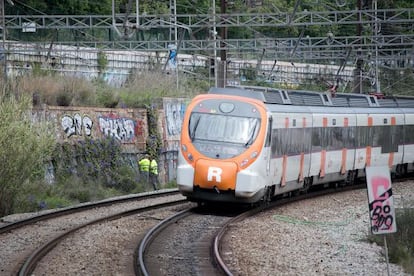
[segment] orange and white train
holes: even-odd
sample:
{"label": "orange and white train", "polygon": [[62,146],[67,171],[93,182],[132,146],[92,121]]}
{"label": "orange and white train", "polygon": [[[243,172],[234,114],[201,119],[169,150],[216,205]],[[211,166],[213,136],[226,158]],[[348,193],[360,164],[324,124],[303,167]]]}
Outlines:
{"label": "orange and white train", "polygon": [[404,174],[414,170],[414,97],[379,97],[374,95],[337,93],[334,97],[329,93],[280,90],[258,87],[229,87],[227,88],[213,88],[206,94],[196,96],[188,106],[183,121],[177,169],[177,183],[179,191],[191,201],[202,202],[229,202],[252,203],[268,200],[275,196],[306,190],[315,185],[321,185],[334,182],[338,183],[351,184],[359,177],[365,176],[365,168],[369,166],[387,166],[393,174]]}

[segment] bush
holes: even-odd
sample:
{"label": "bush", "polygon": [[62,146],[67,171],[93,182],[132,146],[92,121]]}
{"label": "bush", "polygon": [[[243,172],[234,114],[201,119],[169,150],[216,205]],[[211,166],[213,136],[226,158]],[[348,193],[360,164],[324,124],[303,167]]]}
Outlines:
{"label": "bush", "polygon": [[0,198],[0,216],[11,214],[17,209],[16,200],[21,189],[24,184],[44,178],[44,165],[49,158],[51,149],[54,142],[54,138],[50,130],[51,129],[46,122],[32,122],[31,113],[30,111],[32,98],[25,95],[21,97],[0,93],[0,128]]}
{"label": "bush", "polygon": [[[410,208],[405,209],[396,209],[397,233],[387,234],[387,241],[389,257],[389,261],[400,265],[404,268],[406,272],[410,274],[414,274],[414,227],[412,227],[414,224],[414,209]],[[383,236],[375,235],[370,235],[368,239],[369,241],[374,242],[382,246],[384,246]]]}

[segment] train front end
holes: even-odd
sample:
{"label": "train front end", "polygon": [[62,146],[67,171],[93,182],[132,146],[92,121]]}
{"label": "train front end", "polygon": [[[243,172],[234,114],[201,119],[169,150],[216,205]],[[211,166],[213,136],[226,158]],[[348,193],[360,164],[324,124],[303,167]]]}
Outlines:
{"label": "train front end", "polygon": [[179,191],[190,200],[198,202],[242,202],[246,203],[259,201],[264,196],[264,187],[266,182],[265,161],[261,154],[266,133],[267,114],[263,103],[257,100],[236,96],[207,94],[195,97],[188,107],[183,121],[177,171],[177,183]]}

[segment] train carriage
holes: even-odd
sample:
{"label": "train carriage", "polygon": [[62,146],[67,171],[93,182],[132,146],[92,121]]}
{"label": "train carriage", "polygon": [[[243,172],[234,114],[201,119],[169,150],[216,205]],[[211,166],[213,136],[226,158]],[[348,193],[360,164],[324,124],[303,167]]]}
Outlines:
{"label": "train carriage", "polygon": [[357,177],[364,176],[364,169],[368,166],[388,166],[392,172],[401,174],[413,170],[414,154],[414,98],[406,97],[399,97],[380,99],[373,95],[351,94],[337,94],[333,97],[327,93],[279,90],[259,87],[230,87],[228,88],[212,88],[209,93],[195,97],[189,105],[183,121],[177,170],[177,184],[181,193],[193,201],[247,202],[251,203],[269,199],[274,196],[294,191],[306,191],[309,187],[334,182],[352,184]]}

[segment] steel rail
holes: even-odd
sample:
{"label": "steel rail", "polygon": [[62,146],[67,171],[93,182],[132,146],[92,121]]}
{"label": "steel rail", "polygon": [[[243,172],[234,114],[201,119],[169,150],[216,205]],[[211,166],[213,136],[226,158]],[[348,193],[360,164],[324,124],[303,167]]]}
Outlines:
{"label": "steel rail", "polygon": [[137,256],[134,261],[135,263],[134,268],[135,266],[135,275],[141,275],[149,276],[149,273],[145,264],[144,255],[146,250],[153,240],[160,232],[171,224],[191,214],[195,207],[193,207],[182,211],[174,215],[167,218],[159,223],[148,231],[144,237],[141,241],[137,252]]}
{"label": "steel rail", "polygon": [[65,215],[71,214],[99,207],[103,207],[124,202],[128,202],[132,201],[150,199],[155,197],[175,195],[174,194],[179,194],[178,189],[167,190],[167,191],[152,193],[147,193],[130,196],[115,198],[117,199],[108,199],[96,202],[87,203],[69,207],[46,213],[38,215],[11,223],[5,225],[0,227],[0,234],[6,233],[18,228],[41,221],[50,219]]}
{"label": "steel rail", "polygon": [[213,258],[219,269],[226,275],[233,275],[233,274],[226,264],[221,256],[220,251],[220,243],[222,239],[231,225],[235,223],[243,220],[247,218],[255,215],[260,212],[298,201],[331,194],[341,192],[352,190],[366,188],[365,183],[351,186],[336,187],[328,189],[314,191],[296,196],[293,197],[277,199],[267,204],[262,205],[241,214],[237,216],[232,218],[223,225],[217,233],[212,242]]}
{"label": "steel rail", "polygon": [[81,229],[101,222],[115,220],[124,217],[133,215],[144,212],[167,207],[188,203],[187,199],[182,199],[169,202],[162,203],[149,206],[141,207],[121,212],[108,216],[94,220],[79,226],[73,228],[58,236],[45,244],[33,252],[23,264],[20,269],[18,275],[21,276],[27,276],[31,275],[35,268],[37,263],[49,252],[61,241],[71,234]]}

